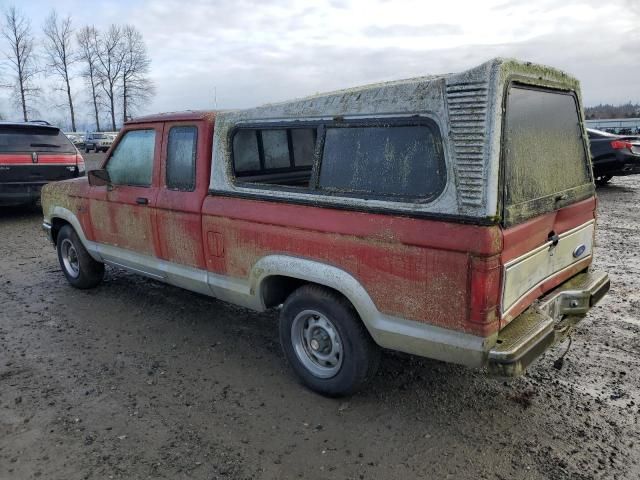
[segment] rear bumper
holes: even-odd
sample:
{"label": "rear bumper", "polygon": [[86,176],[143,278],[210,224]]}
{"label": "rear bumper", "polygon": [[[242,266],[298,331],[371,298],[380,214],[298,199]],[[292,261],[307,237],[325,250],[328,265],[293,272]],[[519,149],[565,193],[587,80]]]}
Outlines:
{"label": "rear bumper", "polygon": [[0,183],[0,206],[18,205],[30,203],[37,201],[40,197],[40,191],[47,182],[39,182],[37,183]]}
{"label": "rear bumper", "polygon": [[569,335],[574,327],[586,314],[609,290],[610,284],[608,274],[601,272],[585,272],[575,276],[558,287],[546,296],[537,301],[499,332],[496,344],[489,352],[489,371],[494,374],[504,376],[516,376],[522,374],[528,366],[546,350]]}

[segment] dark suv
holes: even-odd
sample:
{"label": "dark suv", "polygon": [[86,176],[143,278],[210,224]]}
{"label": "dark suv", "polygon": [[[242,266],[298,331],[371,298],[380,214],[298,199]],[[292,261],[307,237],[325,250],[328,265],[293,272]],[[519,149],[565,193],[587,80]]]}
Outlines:
{"label": "dark suv", "polygon": [[599,185],[604,185],[610,181],[613,176],[623,176],[635,174],[640,174],[640,137],[617,135],[602,131],[593,129],[587,129],[587,133],[589,138],[595,182]]}
{"label": "dark suv", "polygon": [[84,160],[74,145],[59,128],[35,122],[15,123],[0,122],[0,206],[35,203],[39,200],[41,187],[49,182],[83,176],[85,172]]}

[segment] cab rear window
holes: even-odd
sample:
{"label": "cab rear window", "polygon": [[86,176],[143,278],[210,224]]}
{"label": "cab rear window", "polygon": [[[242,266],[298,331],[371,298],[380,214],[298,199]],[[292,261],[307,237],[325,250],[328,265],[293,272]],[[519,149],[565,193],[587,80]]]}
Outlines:
{"label": "cab rear window", "polygon": [[75,153],[76,149],[70,140],[58,128],[42,127],[36,127],[4,126],[0,128],[0,153],[27,153],[36,152],[59,153]]}

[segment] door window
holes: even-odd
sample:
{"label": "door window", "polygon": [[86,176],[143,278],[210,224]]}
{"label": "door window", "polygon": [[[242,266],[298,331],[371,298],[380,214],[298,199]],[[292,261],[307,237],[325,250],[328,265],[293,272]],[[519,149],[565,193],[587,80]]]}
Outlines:
{"label": "door window", "polygon": [[144,130],[133,130],[126,133],[116,147],[107,164],[106,168],[108,172],[112,183],[116,185],[150,186],[152,182],[152,176],[155,146],[155,136],[156,134],[154,129],[146,129]]}

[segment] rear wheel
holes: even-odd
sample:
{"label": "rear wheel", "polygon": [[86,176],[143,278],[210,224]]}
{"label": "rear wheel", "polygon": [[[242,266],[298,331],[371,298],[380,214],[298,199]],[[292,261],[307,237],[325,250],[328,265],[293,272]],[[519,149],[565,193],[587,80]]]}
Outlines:
{"label": "rear wheel", "polygon": [[604,175],[596,177],[595,181],[596,185],[601,186],[603,186],[609,183],[609,182],[612,178],[612,176],[607,175]]}
{"label": "rear wheel", "polygon": [[91,257],[83,245],[74,229],[69,225],[65,225],[61,229],[57,237],[57,250],[59,262],[65,276],[70,284],[75,287],[81,289],[93,288],[102,281],[104,274],[104,264],[96,261]]}
{"label": "rear wheel", "polygon": [[284,304],[280,318],[280,339],[285,355],[293,370],[305,385],[318,393],[329,396],[341,396],[353,393],[374,376],[380,362],[380,350],[371,337],[353,307],[345,298],[333,291],[316,285],[305,285],[291,294]]}

